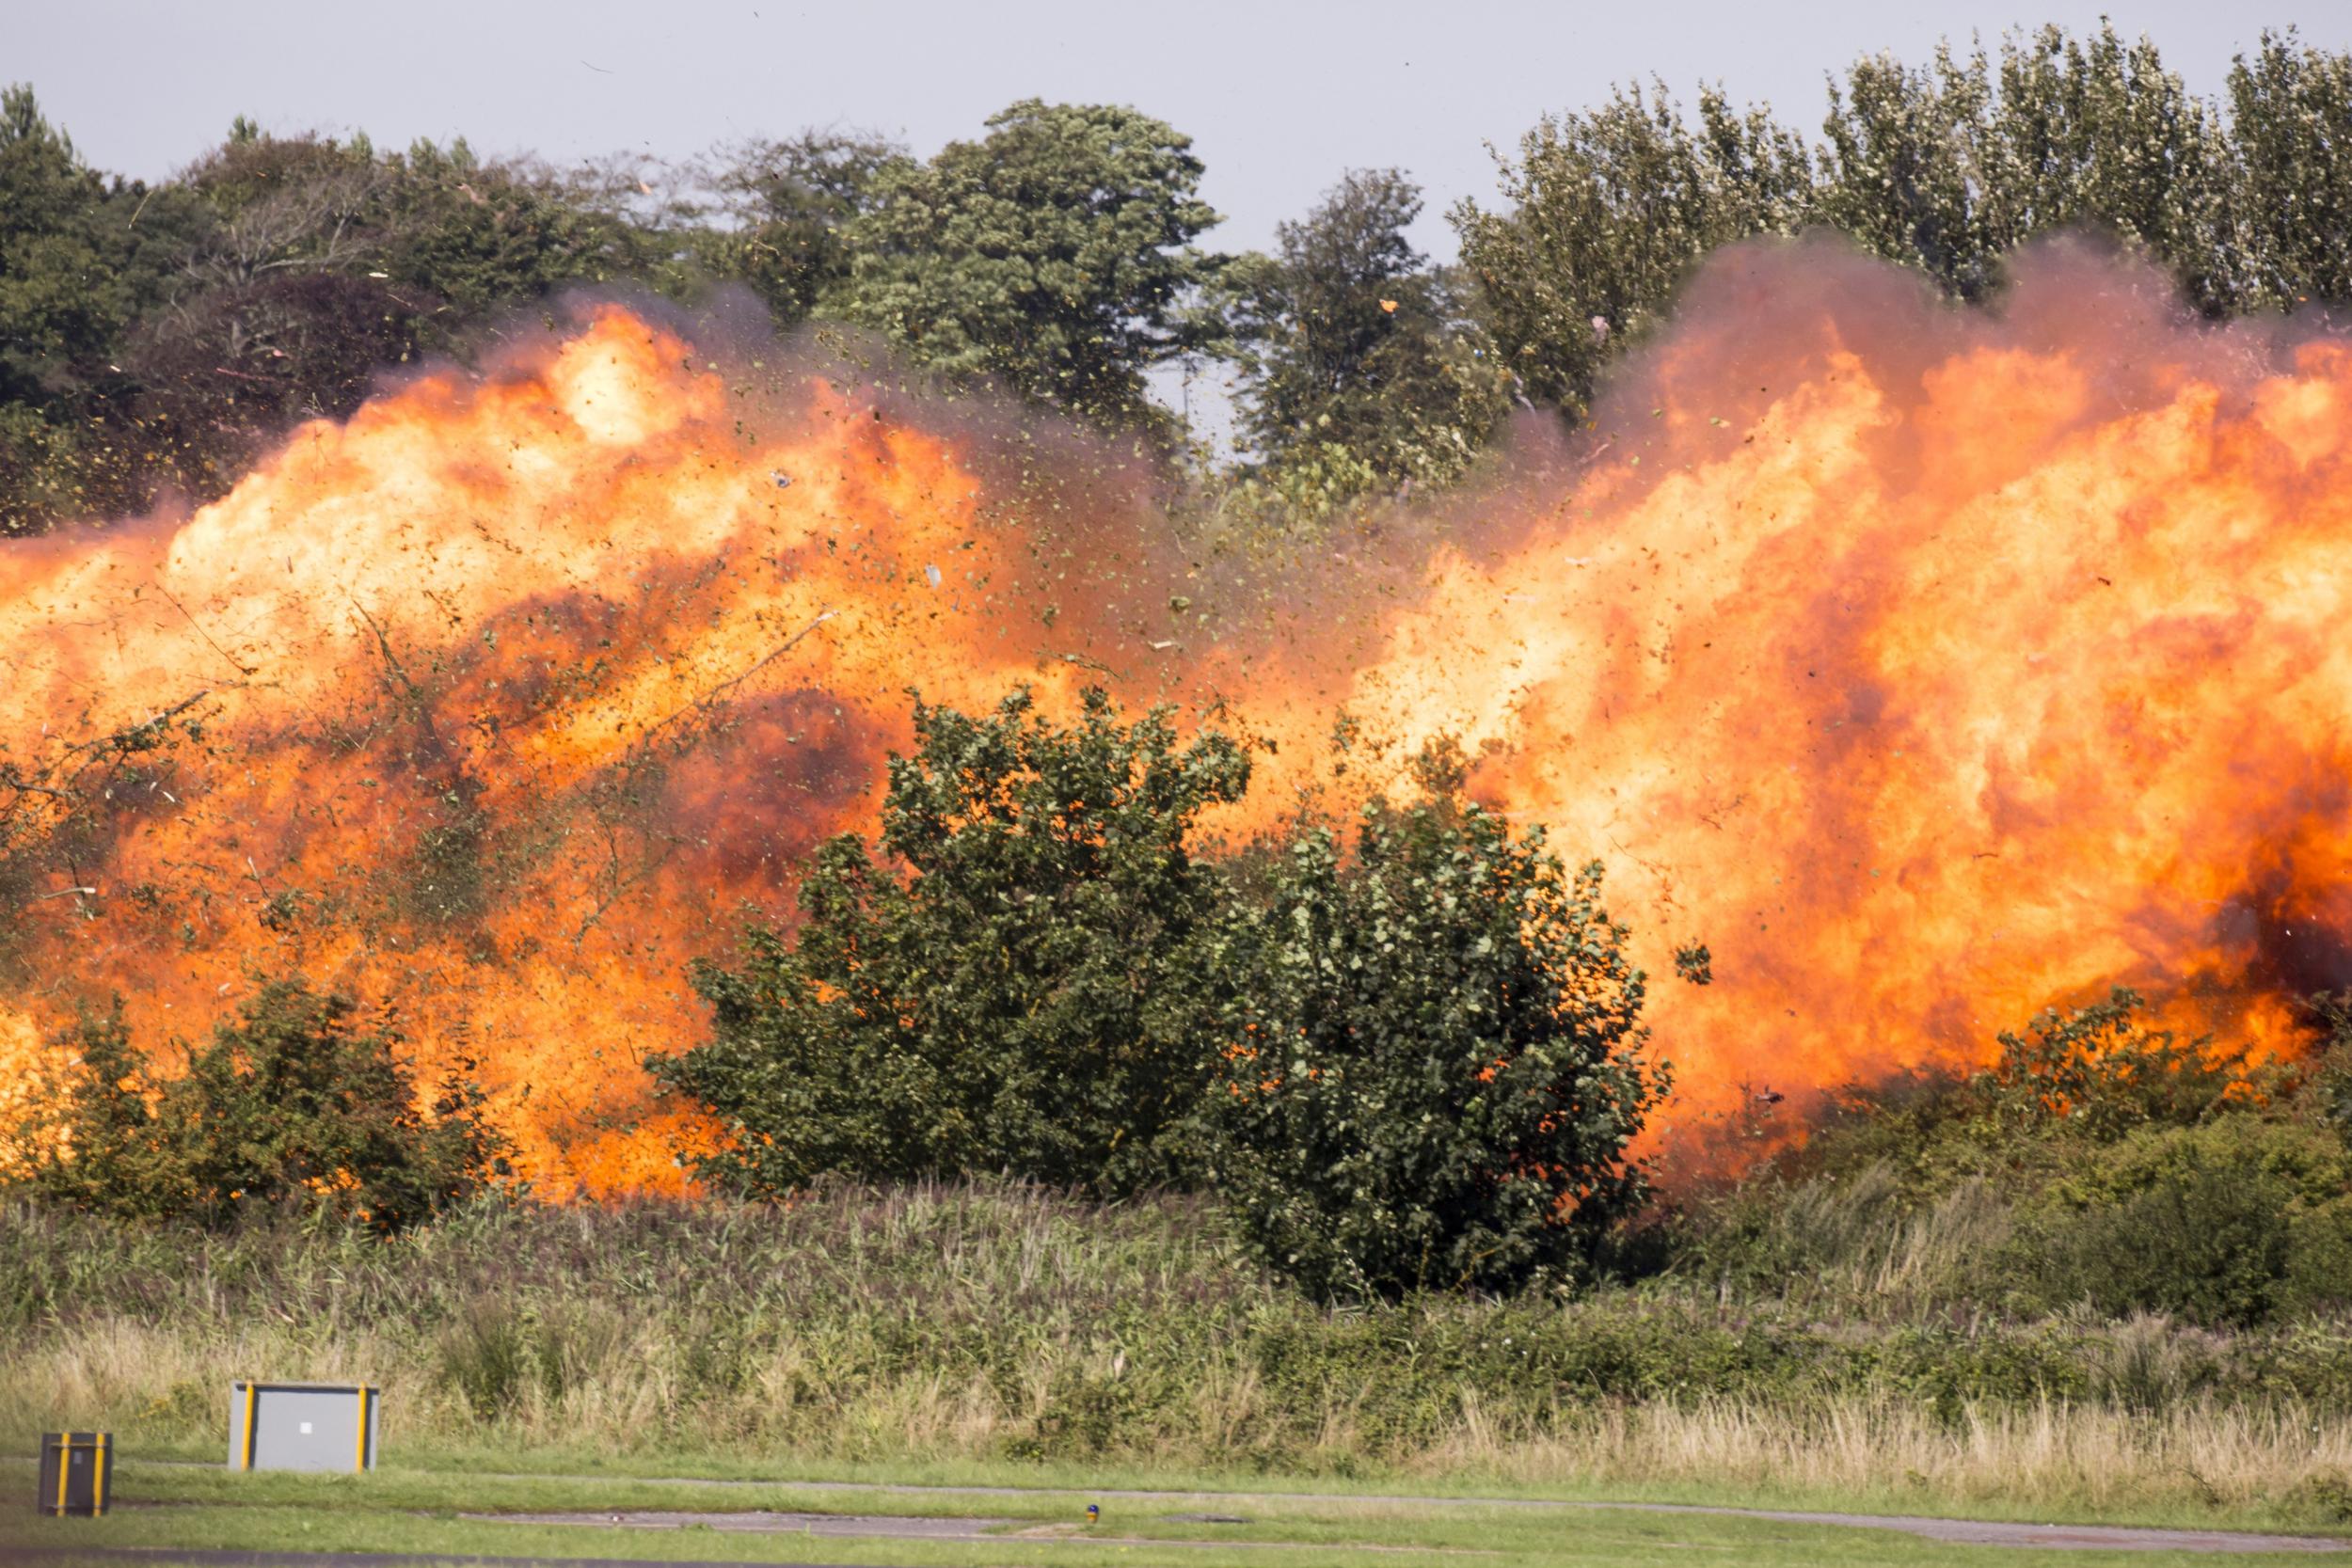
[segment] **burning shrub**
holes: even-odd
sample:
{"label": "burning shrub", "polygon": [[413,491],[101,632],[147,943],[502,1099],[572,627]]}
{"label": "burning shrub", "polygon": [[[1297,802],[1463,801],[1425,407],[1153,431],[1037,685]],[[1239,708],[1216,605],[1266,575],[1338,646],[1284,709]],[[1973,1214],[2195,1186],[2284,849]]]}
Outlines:
{"label": "burning shrub", "polygon": [[1025,689],[982,719],[917,702],[915,754],[891,761],[881,843],[911,874],[876,864],[864,840],[845,835],[823,847],[800,892],[805,923],[793,941],[759,923],[747,929],[740,967],[698,966],[694,983],[716,1010],[711,1042],[650,1065],[662,1083],[708,1105],[734,1133],[728,1147],[698,1162],[704,1176],[747,1193],[784,1193],[829,1176],[881,1180],[1000,1172],[1116,1193],[1158,1183],[1180,1172],[1202,1083],[1202,1013],[1228,970],[1216,960],[1229,890],[1185,850],[1186,832],[1203,808],[1241,799],[1250,766],[1238,743],[1210,732],[1181,752],[1164,708],[1127,727],[1104,691],[1088,691],[1079,721],[1064,729],[1037,717]]}
{"label": "burning shrub", "polygon": [[1364,812],[1352,864],[1327,831],[1306,833],[1277,874],[1261,961],[1228,1056],[1225,1084],[1212,1096],[1223,1130],[1216,1177],[1251,1243],[1271,1265],[1325,1299],[1440,1288],[1495,1289],[1570,1275],[1645,1191],[1624,1150],[1667,1086],[1666,1068],[1643,1059],[1645,978],[1624,954],[1628,931],[1601,908],[1598,864],[1569,874],[1535,831],[1517,835],[1506,819],[1460,799],[1460,773],[1442,754],[1423,757],[1423,798],[1402,809],[1376,803]]}
{"label": "burning shrub", "polygon": [[[1905,1074],[1837,1097],[1805,1140],[1679,1217],[1677,1272],[1740,1288],[1793,1291],[1838,1300],[1997,1301],[2036,1313],[2084,1306],[2110,1316],[2155,1312],[2207,1325],[2246,1325],[2352,1304],[2352,1176],[2331,1077],[2340,1043],[2305,1061],[2251,1065],[2245,1051],[2140,1025],[2140,996],[2122,988],[2093,1006],[2043,1010],[2023,1030],[2000,1034],[1998,1058],[1981,1073]],[[2337,1005],[2323,997],[2313,1005],[2313,1027],[2339,1031]]]}
{"label": "burning shrub", "polygon": [[386,1025],[362,1030],[349,997],[316,994],[298,981],[271,982],[201,1049],[180,1045],[186,1069],[180,1077],[157,1077],[117,1013],[85,1018],[70,1040],[77,1052],[44,1158],[29,1176],[34,1186],[74,1206],[124,1217],[227,1222],[246,1206],[302,1202],[361,1221],[381,1234],[398,1230],[478,1190],[500,1165],[502,1142],[480,1117],[481,1091],[456,1075],[445,1081],[428,1111],[420,1108],[411,1074],[394,1053],[399,1037]]}
{"label": "burning shrub", "polygon": [[2170,1032],[2138,1027],[2132,1020],[2145,1000],[2129,988],[2115,988],[2107,1001],[2086,1007],[2039,1012],[2023,1035],[2005,1031],[1998,1037],[2001,1057],[1973,1088],[1991,1116],[2008,1122],[2030,1125],[2055,1119],[2068,1121],[2088,1137],[2113,1138],[2138,1125],[2194,1125],[2242,1099],[2249,1069],[2245,1051],[2218,1051],[2208,1037],[2182,1043]]}
{"label": "burning shrub", "polygon": [[[2187,1041],[2137,1022],[2145,1000],[2132,989],[2115,988],[2106,1001],[2081,1007],[2043,1009],[2021,1031],[2002,1031],[1992,1065],[1972,1074],[1938,1068],[1890,1074],[1873,1085],[1849,1085],[1826,1097],[1805,1139],[1752,1174],[1748,1194],[1731,1198],[1734,1209],[1758,1194],[1778,1195],[1787,1184],[1820,1180],[1853,1192],[1885,1183],[1906,1212],[1971,1180],[1993,1179],[2008,1189],[2048,1180],[2071,1160],[2096,1159],[2095,1150],[2143,1130],[2191,1127],[2262,1108],[2266,1092],[2287,1085],[2276,1070],[2251,1066],[2247,1053],[2202,1037]],[[1782,1197],[1769,1195],[1766,1207],[1778,1208]]]}

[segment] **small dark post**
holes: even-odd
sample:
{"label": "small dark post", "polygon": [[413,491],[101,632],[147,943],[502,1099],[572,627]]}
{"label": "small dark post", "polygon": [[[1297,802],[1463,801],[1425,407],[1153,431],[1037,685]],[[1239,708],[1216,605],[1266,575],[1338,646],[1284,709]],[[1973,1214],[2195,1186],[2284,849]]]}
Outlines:
{"label": "small dark post", "polygon": [[110,1502],[112,1452],[111,1434],[103,1432],[46,1433],[42,1435],[37,1503],[41,1513],[56,1516],[95,1516],[106,1513]]}

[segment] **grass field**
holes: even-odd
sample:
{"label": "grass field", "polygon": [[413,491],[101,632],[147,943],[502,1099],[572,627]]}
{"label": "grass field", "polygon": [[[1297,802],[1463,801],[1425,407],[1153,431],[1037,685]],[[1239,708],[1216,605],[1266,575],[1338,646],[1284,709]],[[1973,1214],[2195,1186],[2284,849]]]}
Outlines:
{"label": "grass field", "polygon": [[[119,1470],[117,1491],[124,1505],[103,1520],[47,1520],[0,1513],[0,1553],[11,1545],[111,1547],[168,1548],[404,1552],[515,1557],[892,1565],[896,1568],[1043,1568],[1114,1563],[1125,1568],[1361,1568],[1376,1563],[1534,1565],[1725,1560],[1767,1566],[1865,1563],[2150,1564],[2213,1560],[2193,1552],[2068,1550],[1949,1544],[1878,1529],[1694,1513],[1407,1502],[1373,1497],[1249,1496],[1205,1507],[1199,1497],[1120,1497],[1114,1489],[1046,1491],[1036,1486],[990,1496],[790,1488],[755,1482],[717,1487],[640,1478],[560,1478],[389,1467],[366,1476],[237,1475],[216,1467],[132,1462]],[[506,1523],[468,1514],[641,1511],[755,1511],[988,1518],[988,1540],[891,1539],[816,1533],[747,1534],[706,1524],[661,1529]],[[2251,1563],[2313,1560],[2308,1553],[2256,1553],[2225,1560]],[[32,1479],[24,1465],[0,1466],[0,1482]],[[1099,1522],[1085,1521],[1087,1500],[1103,1505]],[[1238,1522],[1204,1522],[1203,1512]]]}
{"label": "grass field", "polygon": [[2352,1324],[2321,1316],[2223,1332],[2167,1321],[1966,1310],[1918,1283],[1972,1231],[1932,1212],[1884,1260],[1794,1271],[1772,1291],[1673,1277],[1569,1298],[1438,1299],[1358,1310],[1315,1307],[1246,1262],[1204,1202],[1184,1197],[1102,1207],[1019,1189],[921,1188],[774,1207],[652,1205],[602,1209],[485,1208],[388,1243],[328,1226],[284,1225],[217,1235],[123,1227],[20,1206],[0,1212],[0,1451],[28,1452],[42,1429],[107,1427],[132,1456],[214,1461],[224,1451],[229,1382],[246,1376],[372,1382],[384,1388],[386,1454],[408,1466],[1044,1481],[1496,1490],[2248,1528],[2326,1529],[2352,1523]]}

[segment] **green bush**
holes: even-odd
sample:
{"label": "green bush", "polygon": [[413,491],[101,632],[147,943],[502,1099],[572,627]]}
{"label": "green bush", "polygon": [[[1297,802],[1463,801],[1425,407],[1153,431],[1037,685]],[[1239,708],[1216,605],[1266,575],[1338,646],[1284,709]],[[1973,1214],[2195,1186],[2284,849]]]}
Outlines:
{"label": "green bush", "polygon": [[2321,1130],[2240,1115],[2201,1126],[2145,1132],[2077,1160],[2070,1174],[2052,1187],[2019,1236],[2013,1272],[2028,1299],[2048,1307],[2081,1301],[2109,1315],[2155,1310],[2212,1325],[2258,1323],[2290,1308],[2352,1299],[2352,1161],[2341,1142]]}
{"label": "green bush", "polygon": [[2141,1026],[2137,993],[2121,989],[2094,1006],[2042,1012],[2024,1030],[2001,1034],[1994,1062],[1979,1074],[1915,1074],[1838,1096],[1807,1136],[1724,1190],[1692,1196],[1660,1231],[1666,1270],[1731,1291],[1798,1299],[1843,1309],[1977,1310],[2006,1305],[2035,1313],[2083,1307],[2114,1316],[2156,1312],[2212,1326],[2272,1322],[2352,1302],[2352,1157],[2342,1134],[2342,1007],[2318,998],[2312,1021],[2337,1042],[2298,1062],[2250,1065],[2243,1053]]}
{"label": "green bush", "polygon": [[85,1018],[69,1041],[76,1053],[52,1123],[36,1131],[32,1186],[72,1206],[115,1215],[222,1225],[248,1209],[295,1203],[355,1219],[384,1234],[401,1229],[479,1190],[501,1166],[502,1140],[482,1120],[482,1092],[453,1074],[428,1107],[421,1107],[411,1075],[395,1053],[398,1037],[385,1024],[363,1030],[349,997],[316,994],[297,981],[268,983],[200,1049],[178,1044],[184,1069],[176,1077],[155,1073],[117,1013]]}
{"label": "green bush", "polygon": [[1242,747],[1213,731],[1180,751],[1166,709],[1125,726],[1103,691],[1088,691],[1079,721],[1066,730],[1038,719],[1024,689],[983,719],[917,703],[915,754],[891,761],[881,844],[907,874],[877,864],[864,842],[845,836],[821,849],[800,893],[805,922],[792,940],[756,922],[747,929],[739,967],[700,966],[694,983],[715,1007],[712,1041],[653,1066],[658,1077],[723,1117],[732,1141],[699,1164],[703,1175],[739,1192],[779,1194],[830,1176],[887,1180],[1000,1172],[1109,1192],[1131,1191],[1183,1175],[1203,1081],[1204,1010],[1233,974],[1222,948],[1231,890],[1186,849],[1186,833],[1204,808],[1240,799],[1250,770]]}
{"label": "green bush", "polygon": [[2306,1025],[2318,1037],[2303,1067],[2302,1079],[2296,1091],[2296,1110],[2307,1119],[2332,1129],[2341,1136],[2352,1136],[2352,992],[2317,994],[2306,1000],[2304,1010]]}
{"label": "green bush", "polygon": [[661,1081],[718,1115],[730,1137],[697,1168],[741,1194],[782,1194],[829,1179],[897,1180],[999,1173],[1112,1194],[1206,1177],[1265,1259],[1324,1298],[1441,1288],[1500,1289],[1579,1273],[1645,1189],[1624,1151],[1666,1080],[1642,1054],[1645,981],[1598,900],[1597,866],[1570,877],[1541,839],[1461,799],[1458,756],[1425,757],[1422,800],[1367,812],[1349,863],[1327,831],[1305,831],[1257,888],[1196,863],[1185,842],[1201,811],[1241,799],[1249,770],[1242,747],[1211,731],[1180,751],[1165,710],[1127,726],[1099,690],[1068,729],[1039,720],[1025,690],[981,720],[917,703],[915,753],[892,760],[881,845],[906,871],[882,867],[855,837],[826,846],[801,892],[805,923],[792,939],[753,924],[738,968],[703,965],[694,981],[715,1009],[712,1041],[653,1066]]}
{"label": "green bush", "polygon": [[2327,1203],[2299,1210],[2291,1219],[2286,1273],[2273,1298],[2280,1315],[2341,1310],[2352,1305],[2352,1196],[2341,1196]]}
{"label": "green bush", "polygon": [[2063,1214],[2038,1227],[2032,1237],[2031,1273],[2020,1258],[2019,1277],[2036,1282],[2027,1289],[2052,1302],[2083,1301],[2109,1316],[2143,1309],[2169,1312],[2206,1324],[2256,1323],[2266,1318],[2288,1267],[2289,1229],[2278,1184],[2228,1169],[2194,1168],[2166,1173],[2148,1188],[2112,1204]]}
{"label": "green bush", "polygon": [[1536,832],[1517,835],[1506,819],[1460,799],[1458,774],[1441,758],[1424,758],[1424,796],[1406,807],[1369,806],[1350,861],[1328,832],[1306,832],[1275,876],[1260,953],[1225,1054],[1224,1083],[1210,1097],[1220,1125],[1216,1181],[1259,1254],[1319,1298],[1391,1295],[1417,1289],[1501,1289],[1573,1275],[1645,1190],[1624,1150],[1666,1086],[1665,1069],[1643,1058],[1645,977],[1624,955],[1627,931],[1600,907],[1597,863],[1570,876]]}

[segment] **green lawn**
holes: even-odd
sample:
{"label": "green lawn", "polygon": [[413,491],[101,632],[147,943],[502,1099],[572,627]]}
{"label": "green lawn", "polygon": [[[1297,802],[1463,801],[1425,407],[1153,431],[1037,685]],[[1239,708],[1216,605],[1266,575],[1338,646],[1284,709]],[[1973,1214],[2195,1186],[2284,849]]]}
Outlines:
{"label": "green lawn", "polygon": [[[1883,1530],[1683,1513],[1415,1504],[1263,1495],[1207,1508],[1196,1497],[1102,1498],[1103,1519],[1087,1524],[1084,1493],[1033,1490],[992,1497],[764,1486],[689,1487],[651,1478],[526,1478],[400,1465],[362,1476],[249,1475],[131,1460],[117,1470],[118,1512],[102,1520],[44,1520],[15,1510],[0,1514],[0,1548],[15,1544],[411,1552],[474,1555],[885,1565],[895,1568],[1374,1568],[1374,1564],[1513,1568],[1709,1560],[1808,1568],[1851,1563],[2140,1565],[2217,1560],[2173,1552],[2058,1551],[1943,1544]],[[459,1517],[465,1512],[542,1513],[641,1509],[760,1510],[1005,1518],[1008,1531],[1055,1525],[1059,1537],[957,1542],[738,1533],[707,1528],[651,1529],[500,1523]],[[1243,1515],[1247,1524],[1214,1524],[1173,1517],[1204,1511]],[[2310,1556],[2259,1555],[2221,1559],[2231,1563],[2311,1562]],[[29,1481],[21,1465],[0,1475]]]}
{"label": "green lawn", "polygon": [[[1919,1489],[1832,1489],[1790,1481],[1757,1486],[1726,1478],[1709,1484],[1685,1480],[1526,1482],[1490,1476],[1418,1476],[1377,1468],[1355,1479],[1135,1465],[1132,1461],[1015,1463],[965,1460],[895,1460],[849,1465],[694,1451],[615,1455],[596,1449],[403,1445],[396,1462],[363,1478],[233,1474],[220,1465],[220,1447],[148,1443],[133,1462],[142,1500],[250,1504],[276,1496],[266,1488],[292,1486],[288,1498],[312,1498],[323,1482],[354,1481],[392,1508],[547,1512],[578,1506],[580,1496],[616,1507],[941,1515],[979,1513],[1058,1520],[1119,1492],[1162,1493],[1161,1499],[1120,1498],[1121,1514],[1199,1511],[1205,1497],[1295,1497],[1303,1506],[1336,1497],[1383,1496],[1473,1500],[1663,1504],[2229,1531],[2352,1537],[2352,1526],[2330,1525],[2268,1506],[2194,1505],[2170,1497],[2140,1497],[2109,1507],[2084,1498],[2057,1510],[2030,1499],[1957,1498]],[[0,1497],[6,1497],[12,1465],[29,1485],[33,1436],[12,1443],[0,1438]]]}

